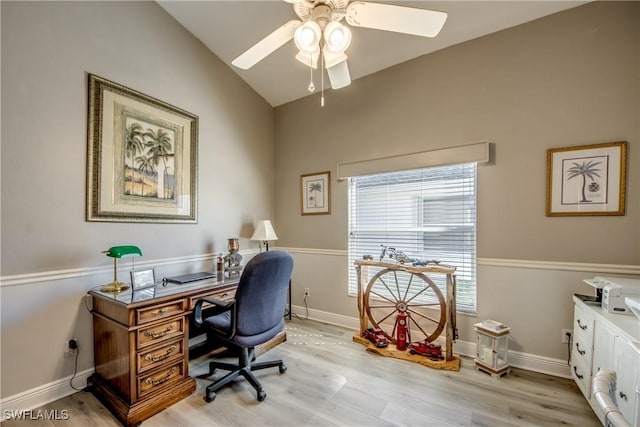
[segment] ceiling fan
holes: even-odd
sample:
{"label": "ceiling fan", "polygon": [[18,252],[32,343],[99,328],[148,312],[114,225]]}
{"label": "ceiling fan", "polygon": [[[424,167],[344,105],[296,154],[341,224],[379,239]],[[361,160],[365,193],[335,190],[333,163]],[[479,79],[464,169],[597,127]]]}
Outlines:
{"label": "ceiling fan", "polygon": [[[299,19],[290,20],[257,43],[232,61],[233,66],[243,69],[248,69],[285,44],[293,39],[299,51],[295,58],[313,69],[317,68],[318,60],[322,61],[322,66],[326,69],[333,89],[338,89],[349,85],[351,80],[345,52],[351,41],[351,30],[341,23],[343,19],[351,26],[390,31],[426,37],[434,37],[439,33],[447,18],[447,14],[443,12],[379,3],[343,0],[283,0],[292,4],[295,12]],[[313,80],[308,90],[314,91]]]}

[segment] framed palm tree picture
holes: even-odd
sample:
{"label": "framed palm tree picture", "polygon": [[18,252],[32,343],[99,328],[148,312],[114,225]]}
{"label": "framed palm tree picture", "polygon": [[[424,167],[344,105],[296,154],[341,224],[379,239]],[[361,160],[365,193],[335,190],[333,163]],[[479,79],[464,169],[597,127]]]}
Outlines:
{"label": "framed palm tree picture", "polygon": [[311,215],[330,214],[330,171],[301,175],[301,215]]}
{"label": "framed palm tree picture", "polygon": [[626,147],[627,141],[598,144],[548,149],[547,154],[547,189],[546,212],[547,216],[590,216],[625,215]]}
{"label": "framed palm tree picture", "polygon": [[197,170],[198,116],[147,95],[89,73],[88,149],[87,154],[87,202],[86,217],[88,221],[145,222],[168,222],[197,223]]}

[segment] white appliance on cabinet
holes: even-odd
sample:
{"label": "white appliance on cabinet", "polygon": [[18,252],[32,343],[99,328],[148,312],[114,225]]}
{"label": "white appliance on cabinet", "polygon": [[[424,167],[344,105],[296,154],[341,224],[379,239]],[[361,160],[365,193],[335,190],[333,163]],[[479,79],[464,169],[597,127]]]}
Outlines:
{"label": "white appliance on cabinet", "polygon": [[586,279],[582,282],[588,284],[596,289],[596,301],[601,303],[602,309],[608,313],[625,314],[632,314],[632,312],[625,302],[626,297],[640,297],[640,278],[625,278],[603,277],[597,276],[592,279]]}

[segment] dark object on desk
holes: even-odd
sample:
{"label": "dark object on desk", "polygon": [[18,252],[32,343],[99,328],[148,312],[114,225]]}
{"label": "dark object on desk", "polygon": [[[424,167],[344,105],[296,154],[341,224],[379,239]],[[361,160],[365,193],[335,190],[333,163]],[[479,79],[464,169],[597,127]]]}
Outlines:
{"label": "dark object on desk", "polygon": [[201,280],[211,279],[216,278],[216,273],[204,272],[199,272],[177,276],[169,277],[163,279],[163,282],[168,282],[180,284],[184,284],[193,282]]}
{"label": "dark object on desk", "polygon": [[[281,251],[262,252],[253,257],[246,266],[240,278],[236,293],[235,299],[230,301],[221,301],[211,298],[204,298],[197,301],[194,310],[194,321],[196,325],[206,328],[212,338],[219,339],[228,347],[240,352],[238,365],[211,361],[208,376],[213,375],[218,368],[231,371],[228,374],[209,385],[206,390],[205,401],[210,402],[215,399],[215,392],[241,375],[256,389],[258,402],[266,399],[266,393],[252,371],[278,366],[280,373],[286,372],[286,366],[282,360],[258,363],[253,363],[255,346],[262,344],[273,338],[284,329],[283,313],[285,309],[289,284],[293,266],[293,258],[287,252]],[[206,319],[202,319],[203,303],[214,304],[210,308],[214,314]]]}
{"label": "dark object on desk", "polygon": [[601,298],[596,297],[598,296],[584,295],[575,293],[574,295],[581,300],[587,304],[592,305],[601,306]]}

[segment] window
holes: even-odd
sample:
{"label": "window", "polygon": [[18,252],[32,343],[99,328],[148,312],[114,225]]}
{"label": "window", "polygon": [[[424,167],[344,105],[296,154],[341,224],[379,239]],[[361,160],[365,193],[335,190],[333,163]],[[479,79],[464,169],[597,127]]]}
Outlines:
{"label": "window", "polygon": [[[424,261],[433,260],[456,267],[457,288],[456,293],[458,311],[476,313],[476,192],[477,170],[476,162],[462,165],[446,166],[349,178],[349,295],[357,295],[357,276],[352,263],[366,254],[379,259],[383,245],[403,252],[412,258]],[[445,275],[431,275],[430,277],[445,294]]]}

